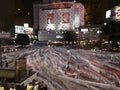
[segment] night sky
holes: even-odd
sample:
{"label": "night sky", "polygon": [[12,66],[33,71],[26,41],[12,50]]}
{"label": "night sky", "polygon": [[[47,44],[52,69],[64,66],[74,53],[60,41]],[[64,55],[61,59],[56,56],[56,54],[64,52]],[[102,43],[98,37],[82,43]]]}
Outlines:
{"label": "night sky", "polygon": [[[58,2],[62,1],[60,2],[67,1],[75,1],[73,0],[15,0],[17,1],[21,1],[25,7],[28,11],[31,10],[32,10],[32,6],[35,1],[39,1],[41,3],[45,3],[50,2],[50,3],[54,2]],[[78,2],[87,2],[85,3],[90,2],[96,2],[94,1],[98,2],[96,4],[100,3],[101,2],[107,1],[109,5],[109,8],[111,8],[116,5],[119,5],[120,4],[120,0],[75,0]],[[102,4],[105,5],[107,4]]]}
{"label": "night sky", "polygon": [[[0,0],[0,31],[8,30],[10,27],[11,29],[14,23],[14,17],[15,19],[14,14],[14,0],[9,0],[11,1],[5,0]],[[7,2],[9,3],[6,3]]]}

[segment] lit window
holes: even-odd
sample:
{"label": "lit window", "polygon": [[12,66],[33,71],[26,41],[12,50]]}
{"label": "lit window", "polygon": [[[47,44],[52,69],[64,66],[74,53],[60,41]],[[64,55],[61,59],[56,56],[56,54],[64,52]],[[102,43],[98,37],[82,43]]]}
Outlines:
{"label": "lit window", "polygon": [[22,9],[18,8],[17,10],[20,11]]}

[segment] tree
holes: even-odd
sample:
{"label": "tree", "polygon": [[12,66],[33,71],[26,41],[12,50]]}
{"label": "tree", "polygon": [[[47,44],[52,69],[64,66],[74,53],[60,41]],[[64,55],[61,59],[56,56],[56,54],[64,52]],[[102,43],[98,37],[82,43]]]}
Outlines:
{"label": "tree", "polygon": [[77,41],[77,34],[73,31],[66,31],[66,32],[62,34],[64,40],[67,41],[68,41],[68,43],[72,42]]}
{"label": "tree", "polygon": [[29,37],[28,35],[24,34],[18,34],[16,40],[15,39],[16,43],[17,44],[23,46],[29,45],[30,42]]}

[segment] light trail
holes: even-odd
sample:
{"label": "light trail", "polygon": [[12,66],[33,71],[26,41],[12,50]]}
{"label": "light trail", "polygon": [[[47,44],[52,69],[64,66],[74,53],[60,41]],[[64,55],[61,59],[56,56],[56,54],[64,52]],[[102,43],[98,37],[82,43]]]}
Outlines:
{"label": "light trail", "polygon": [[[6,61],[7,59],[10,63],[11,62],[19,57],[24,57],[26,58],[28,67],[30,67],[33,71],[38,72],[39,72],[40,76],[37,77],[40,78],[43,80],[45,80],[46,83],[49,83],[49,87],[51,86],[52,89],[57,90],[68,90],[66,89],[72,86],[69,86],[69,82],[71,84],[75,83],[79,83],[80,84],[75,84],[74,87],[79,87],[83,85],[84,88],[86,88],[86,90],[90,90],[88,88],[91,90],[101,90],[103,84],[104,88],[104,89],[116,88],[112,90],[120,90],[120,89],[117,88],[120,88],[119,85],[115,84],[117,81],[120,85],[120,71],[119,66],[115,66],[109,62],[107,61],[111,58],[111,54],[116,60],[120,61],[119,60],[120,53],[114,53],[98,51],[85,50],[77,49],[79,50],[70,49],[70,58],[68,58],[68,56],[67,49],[63,47],[54,47],[56,48],[50,47],[30,47],[32,48],[27,48],[19,51],[19,52],[8,53],[4,53],[3,55],[5,58]],[[69,61],[69,67],[67,68],[65,68],[68,61]],[[81,79],[85,84],[81,83]],[[63,82],[68,82],[68,84],[66,83]],[[80,89],[75,89],[78,90]],[[96,87],[97,85],[97,89]]]}

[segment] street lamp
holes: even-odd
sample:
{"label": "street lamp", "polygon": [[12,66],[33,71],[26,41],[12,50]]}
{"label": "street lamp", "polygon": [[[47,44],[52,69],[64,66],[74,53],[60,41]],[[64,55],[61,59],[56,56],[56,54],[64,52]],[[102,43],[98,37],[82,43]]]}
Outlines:
{"label": "street lamp", "polygon": [[68,49],[67,48],[68,58],[66,65],[66,69],[70,68],[69,67],[70,55],[70,50]]}
{"label": "street lamp", "polygon": [[70,50],[68,48],[67,53],[70,53]]}

